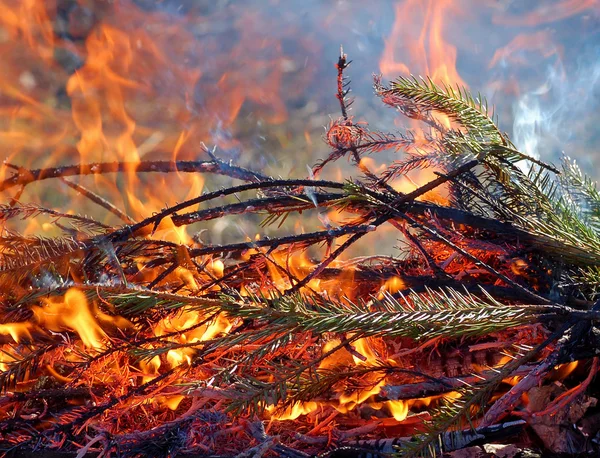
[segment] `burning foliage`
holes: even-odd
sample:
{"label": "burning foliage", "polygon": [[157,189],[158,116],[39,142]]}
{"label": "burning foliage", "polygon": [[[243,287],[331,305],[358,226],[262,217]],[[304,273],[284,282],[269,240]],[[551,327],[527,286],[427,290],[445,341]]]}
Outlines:
{"label": "burning foliage", "polygon": [[[248,102],[271,124],[286,121],[286,108],[306,84],[311,70],[299,72],[285,45],[286,39],[318,55],[308,37],[254,14],[234,26],[220,9],[192,1],[53,2],[0,0],[0,49],[9,74],[0,83],[7,104],[0,120],[15,127],[1,138],[14,155],[1,167],[0,246],[0,452],[54,451],[128,457],[189,455],[305,457],[320,453],[431,455],[483,442],[508,440],[526,430],[552,452],[593,451],[599,425],[585,416],[599,393],[592,383],[599,367],[600,196],[594,183],[567,157],[558,168],[521,153],[498,128],[483,98],[470,96],[455,68],[456,50],[441,38],[441,22],[452,3],[408,1],[396,8],[397,20],[381,61],[381,72],[406,75],[420,67],[433,79],[401,77],[386,85],[377,77],[373,86],[382,103],[404,116],[410,127],[396,133],[376,130],[350,116],[345,54],[337,62],[337,96],[342,117],[331,121],[323,138],[330,151],[303,177],[273,177],[240,153],[225,131]],[[401,17],[422,18],[427,31],[412,48],[409,66],[395,58],[395,45],[406,41]],[[588,8],[595,2],[563,1],[540,17],[524,16],[520,20],[543,22]],[[533,44],[524,36],[493,57],[491,65]],[[241,216],[248,236],[232,235],[226,222]],[[27,56],[16,52],[3,34],[28,42]],[[200,7],[204,15],[165,14],[172,4],[185,11]],[[45,100],[40,81],[58,87],[56,99]],[[267,27],[282,40],[257,40],[255,31]],[[343,179],[335,161],[350,163],[352,178]],[[37,65],[19,75],[19,61],[33,57]],[[220,146],[208,148],[200,142],[210,134]],[[58,183],[71,194],[67,199],[52,186]],[[544,30],[536,36],[536,45],[550,38]],[[206,33],[206,23],[217,24],[215,34]],[[199,36],[204,39],[201,52],[194,48]],[[12,163],[30,155],[27,166]],[[509,24],[519,18],[498,17]],[[425,35],[431,52],[426,60]]]}
{"label": "burning foliage", "polygon": [[[600,259],[600,197],[593,183],[567,157],[559,169],[520,153],[492,121],[485,103],[459,87],[438,86],[430,80],[401,77],[385,87],[378,78],[374,88],[384,104],[427,126],[430,134],[392,134],[373,130],[348,116],[346,57],[342,54],[338,63],[338,95],[343,117],[331,123],[325,138],[332,152],[313,168],[309,178],[274,178],[220,159],[215,149],[204,148],[208,161],[106,162],[30,170],[14,165],[0,186],[3,191],[76,175],[218,173],[244,183],[198,194],[142,219],[132,218],[116,205],[71,181],[69,185],[126,223],[116,228],[97,219],[13,201],[2,206],[0,364],[2,450],[47,449],[133,456],[172,456],[179,453],[280,455],[298,457],[348,446],[355,452],[430,454],[520,432],[525,424],[538,425],[584,395],[598,369],[598,291]],[[186,235],[185,228],[231,215],[261,215],[263,225],[281,224],[290,214],[318,214],[323,229],[214,245]],[[405,248],[402,256],[342,257],[348,249],[385,230],[394,232]],[[531,389],[554,379],[572,385],[545,406],[529,400]],[[343,156],[356,166],[359,177],[342,181],[321,180],[318,175]],[[434,169],[431,182],[400,191],[397,182],[416,169]],[[59,233],[49,238],[17,231],[23,220],[39,220]],[[384,168],[374,169],[369,157],[388,150],[407,153]],[[589,377],[575,377],[589,368]]]}

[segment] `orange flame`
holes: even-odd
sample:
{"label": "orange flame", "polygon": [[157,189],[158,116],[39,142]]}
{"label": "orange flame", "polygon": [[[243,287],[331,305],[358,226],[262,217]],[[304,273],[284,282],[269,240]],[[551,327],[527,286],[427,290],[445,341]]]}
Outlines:
{"label": "orange flame", "polygon": [[32,338],[32,333],[38,329],[56,332],[72,331],[76,333],[86,348],[101,349],[106,333],[100,323],[125,329],[131,327],[131,323],[121,317],[109,315],[99,310],[94,304],[90,305],[85,295],[75,288],[70,288],[62,298],[43,299],[44,305],[32,306],[33,319],[27,322],[11,323],[0,325],[0,334],[9,335],[17,342]]}
{"label": "orange flame", "polygon": [[[414,74],[428,75],[436,82],[456,85],[467,86],[456,70],[456,47],[448,43],[443,37],[444,27],[444,19],[455,11],[453,0],[408,0],[402,3],[398,3],[395,8],[395,21],[390,36],[385,42],[385,48],[380,61],[380,70],[384,76],[390,76]],[[422,23],[421,31],[415,39],[411,29],[407,25],[407,21]]]}

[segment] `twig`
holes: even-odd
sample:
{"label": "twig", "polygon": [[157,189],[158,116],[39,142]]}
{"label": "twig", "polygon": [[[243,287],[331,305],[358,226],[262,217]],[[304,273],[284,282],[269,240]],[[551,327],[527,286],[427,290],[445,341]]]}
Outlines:
{"label": "twig", "polygon": [[404,227],[393,220],[389,222],[404,234],[405,237],[414,245],[425,260],[426,263],[432,271],[437,277],[446,278],[450,278],[450,275],[445,272],[443,268],[438,265],[430,254],[422,244],[419,239],[412,234]]}
{"label": "twig", "polygon": [[[482,440],[489,441],[500,439],[504,439],[520,433],[523,429],[526,423],[523,419],[474,429],[447,432],[442,435],[441,440],[443,451],[452,451],[467,447],[471,443]],[[365,454],[369,453],[382,456],[390,454],[398,454],[398,448],[401,448],[411,441],[411,437],[400,437],[402,438],[390,439],[362,440],[350,442],[343,444],[331,451],[318,455],[318,458],[329,458],[335,456],[339,453],[346,451],[351,451],[354,457],[356,453]]]}
{"label": "twig", "polygon": [[[21,402],[31,400],[64,398],[79,397],[92,397],[92,391],[87,387],[75,387],[73,388],[66,388],[44,389],[25,392],[6,393],[0,400],[0,405],[7,404],[13,402]],[[98,395],[98,390],[93,394]]]}
{"label": "twig", "polygon": [[144,173],[170,173],[174,172],[189,173],[214,173],[251,182],[270,180],[268,176],[241,167],[214,161],[144,161],[140,162],[104,162],[84,164],[29,170],[20,168],[18,173],[0,182],[0,192],[18,185],[26,185],[32,182],[55,178],[82,175],[92,175],[127,172]]}
{"label": "twig", "polygon": [[[393,212],[387,212],[376,219],[371,224],[375,229],[385,222],[389,220],[396,211],[394,207],[409,202],[441,185],[451,178],[456,176],[476,166],[479,161],[473,160],[442,177],[437,178],[409,193],[396,198],[388,206]],[[365,232],[355,234],[351,237],[340,246],[324,260],[309,274],[302,280],[291,288],[286,290],[284,294],[292,294],[298,291],[316,277],[343,252],[363,236],[367,233]],[[368,195],[377,194],[368,190],[364,190]]]}
{"label": "twig", "polygon": [[[187,225],[202,221],[206,221],[226,216],[266,211],[270,214],[304,210],[315,208],[315,202],[311,199],[301,195],[292,195],[290,196],[279,196],[253,199],[241,202],[189,213],[178,215],[174,215],[170,218],[176,226],[180,226]],[[336,200],[345,196],[343,194],[335,193],[314,193],[311,195],[319,206],[323,205],[328,206],[332,205]]]}
{"label": "twig", "polygon": [[236,186],[203,194],[199,196],[167,208],[158,213],[139,222],[133,225],[125,227],[110,234],[109,239],[113,240],[125,239],[146,226],[152,225],[156,228],[165,217],[172,215],[186,208],[211,200],[246,191],[262,189],[287,187],[308,186],[343,189],[345,185],[336,182],[320,180],[294,179],[282,180],[268,180]]}
{"label": "twig", "polygon": [[567,405],[575,401],[577,397],[583,394],[592,381],[598,371],[598,367],[599,357],[592,358],[592,365],[589,373],[585,380],[575,387],[563,393],[559,396],[541,412],[534,412],[531,416],[551,416],[561,409],[566,408]]}
{"label": "twig", "polygon": [[546,374],[559,363],[564,356],[574,335],[579,335],[582,330],[586,327],[587,323],[571,318],[558,329],[553,332],[542,344],[538,345],[534,351],[539,351],[546,345],[558,338],[558,342],[554,351],[539,363],[533,370],[502,396],[490,407],[481,420],[480,425],[485,427],[498,421],[510,413],[519,400],[521,395],[539,383]]}
{"label": "twig", "polygon": [[209,254],[239,252],[255,248],[268,247],[272,248],[290,244],[313,244],[321,241],[328,240],[350,234],[364,234],[374,230],[373,225],[359,225],[357,226],[348,226],[322,231],[280,237],[278,238],[265,238],[254,241],[237,243],[225,245],[219,245],[207,246],[200,248],[190,249],[189,253],[192,258]]}
{"label": "twig", "polygon": [[397,214],[405,219],[412,225],[423,230],[435,239],[444,243],[464,257],[470,260],[477,266],[482,268],[503,281],[508,285],[522,292],[525,297],[543,304],[551,304],[551,301],[533,292],[527,288],[517,283],[467,251],[463,249],[451,241],[434,229],[429,227],[426,225],[417,221],[413,218],[401,212],[397,212]]}
{"label": "twig", "polygon": [[341,245],[325,259],[312,271],[300,281],[284,292],[284,295],[290,295],[298,291],[309,283],[313,279],[320,275],[325,268],[334,261],[337,257],[358,240],[369,232],[374,231],[379,226],[389,219],[388,215],[382,216],[375,220],[371,225],[367,226],[368,230],[358,231]]}
{"label": "twig", "polygon": [[[375,400],[379,402],[390,400],[400,400],[422,398],[441,394],[476,384],[497,375],[497,371],[490,370],[476,375],[469,375],[462,377],[440,377],[435,381],[426,381],[415,383],[400,385],[384,385],[379,394],[376,395]],[[523,365],[511,374],[514,376],[523,376],[528,374],[536,367],[532,365]]]}
{"label": "twig", "polygon": [[349,82],[345,80],[344,74],[344,70],[350,65],[352,61],[347,61],[347,55],[343,52],[343,48],[340,46],[340,54],[338,62],[336,66],[338,72],[337,79],[337,92],[336,96],[339,102],[342,116],[345,120],[348,120],[348,115],[347,111],[352,102],[347,100],[346,97],[350,91],[348,88]]}
{"label": "twig", "polygon": [[100,196],[92,191],[79,184],[70,181],[62,177],[61,176],[61,181],[87,198],[93,202],[104,208],[115,215],[122,220],[127,224],[134,224],[136,221],[131,218],[124,212],[110,202]]}

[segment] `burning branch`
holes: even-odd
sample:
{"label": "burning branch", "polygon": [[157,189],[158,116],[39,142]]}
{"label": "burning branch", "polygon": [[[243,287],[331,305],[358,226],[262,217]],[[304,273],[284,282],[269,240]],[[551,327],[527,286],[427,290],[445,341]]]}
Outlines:
{"label": "burning branch", "polygon": [[[241,167],[216,160],[209,161],[153,161],[131,162],[115,162],[84,164],[32,170],[27,170],[17,166],[17,172],[0,183],[0,192],[16,186],[25,186],[36,181],[82,175],[96,175],[112,173],[172,173],[176,172],[183,173],[214,173],[252,182],[262,181],[268,179],[268,177]],[[5,165],[11,167],[10,163]]]}

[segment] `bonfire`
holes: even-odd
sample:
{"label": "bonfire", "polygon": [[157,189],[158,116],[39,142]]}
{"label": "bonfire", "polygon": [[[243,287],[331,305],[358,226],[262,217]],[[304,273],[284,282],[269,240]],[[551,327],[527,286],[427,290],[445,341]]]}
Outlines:
{"label": "bonfire", "polygon": [[[302,175],[279,177],[223,157],[218,147],[198,143],[198,159],[158,159],[123,156],[122,160],[55,164],[32,168],[5,161],[0,189],[6,197],[0,209],[0,450],[5,454],[60,451],[77,456],[277,456],[298,458],[346,453],[356,456],[433,456],[482,444],[533,444],[546,451],[599,453],[592,429],[571,427],[592,415],[599,392],[594,383],[600,357],[600,195],[593,181],[567,156],[556,166],[521,152],[498,127],[485,100],[461,86],[436,83],[427,77],[401,76],[387,83],[376,75],[373,88],[383,109],[392,109],[419,128],[388,133],[350,115],[348,59],[342,50],[336,65],[340,116],[329,123],[323,138],[330,151]],[[197,180],[182,201],[169,203],[143,216],[131,215],[118,197],[119,180],[152,185],[155,201],[168,200],[169,184],[185,173]],[[59,182],[78,195],[79,202],[96,207],[94,215],[20,198],[30,189],[47,196]],[[233,216],[254,224],[247,237],[224,236],[217,242],[213,231]],[[86,93],[85,77],[70,79],[73,104]],[[222,176],[227,184],[202,191],[203,176]],[[150,209],[149,203],[128,194],[129,208]],[[332,178],[340,161],[352,168],[343,178]],[[79,150],[94,146],[93,129],[78,144]],[[377,168],[372,158],[386,153],[394,159]],[[428,179],[415,185],[407,178],[421,170]],[[78,113],[80,125],[94,120],[94,113]],[[125,149],[129,138],[122,133],[119,144]],[[276,235],[259,235],[267,227]],[[366,248],[375,243],[377,254]]]}

